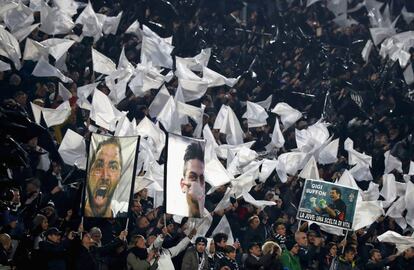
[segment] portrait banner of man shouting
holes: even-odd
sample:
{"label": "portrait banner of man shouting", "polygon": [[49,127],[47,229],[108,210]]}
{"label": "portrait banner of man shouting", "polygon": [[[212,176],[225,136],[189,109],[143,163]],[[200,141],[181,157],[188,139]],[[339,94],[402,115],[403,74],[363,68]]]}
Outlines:
{"label": "portrait banner of man shouting", "polygon": [[115,137],[96,134],[92,134],[88,161],[87,181],[84,193],[84,217],[90,217],[103,218],[126,217],[128,212],[131,192],[135,177],[134,167],[137,156],[138,137]]}
{"label": "portrait banner of man shouting", "polygon": [[205,141],[173,134],[169,133],[167,140],[167,158],[165,184],[165,196],[167,213],[194,218],[201,218],[204,210],[205,194],[204,161]]}

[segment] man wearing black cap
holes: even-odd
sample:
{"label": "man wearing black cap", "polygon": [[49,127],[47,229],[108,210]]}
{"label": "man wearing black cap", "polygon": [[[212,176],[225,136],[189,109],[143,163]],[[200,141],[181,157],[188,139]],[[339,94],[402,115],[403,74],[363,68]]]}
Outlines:
{"label": "man wearing black cap", "polygon": [[258,270],[262,268],[259,268],[264,266],[260,245],[256,242],[252,242],[248,245],[248,249],[249,253],[246,259],[244,264],[245,268],[245,270]]}
{"label": "man wearing black cap", "polygon": [[58,270],[58,269],[62,270],[66,269],[66,258],[68,242],[61,242],[61,232],[55,227],[53,227],[48,229],[45,233],[46,240],[39,243],[39,249],[40,255],[44,264],[42,269],[46,269],[50,270],[54,269]]}
{"label": "man wearing black cap", "polygon": [[201,236],[196,238],[195,245],[188,248],[184,256],[181,269],[184,270],[194,270],[192,269],[208,270],[209,268],[208,255],[206,251],[207,241],[208,240],[204,237]]}

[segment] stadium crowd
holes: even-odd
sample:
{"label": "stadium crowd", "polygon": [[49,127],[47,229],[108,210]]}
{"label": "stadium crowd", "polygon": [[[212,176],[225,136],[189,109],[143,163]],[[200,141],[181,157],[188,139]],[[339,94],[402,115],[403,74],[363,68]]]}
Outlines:
{"label": "stadium crowd", "polygon": [[[71,116],[62,124],[48,129],[42,119],[40,125],[36,124],[30,102],[45,108],[56,108],[64,101],[58,94],[58,79],[33,77],[34,61],[25,60],[18,71],[10,59],[0,55],[1,60],[12,65],[11,70],[0,72],[1,118],[1,196],[0,269],[206,269],[223,270],[237,269],[330,270],[373,269],[409,270],[414,263],[414,245],[398,252],[394,244],[377,241],[377,237],[388,230],[410,237],[414,228],[403,226],[390,216],[381,216],[372,224],[359,230],[333,234],[314,224],[297,220],[296,214],[305,181],[297,175],[288,175],[286,182],[282,182],[275,170],[264,182],[257,181],[249,193],[257,200],[273,201],[275,205],[258,208],[241,198],[231,198],[229,207],[215,211],[230,184],[218,187],[206,196],[206,208],[213,218],[211,227],[204,236],[199,236],[196,228],[187,228],[186,218],[178,222],[160,206],[155,205],[151,192],[146,188],[135,191],[128,219],[86,219],[81,218],[82,187],[86,178],[86,171],[64,164],[57,150],[67,130],[74,130],[88,140],[91,131],[89,113],[77,105],[77,88],[98,81],[97,89],[108,95],[110,90],[93,70],[91,46],[116,61],[123,47],[127,58],[133,65],[140,62],[140,37],[125,31],[136,19],[162,37],[172,36],[173,56],[192,57],[205,48],[212,48],[208,67],[227,77],[240,77],[236,85],[211,87],[202,98],[188,103],[198,107],[205,104],[203,123],[209,125],[218,145],[226,144],[226,136],[213,128],[218,112],[223,104],[231,107],[240,121],[244,134],[244,142],[256,141],[251,148],[259,154],[259,158],[273,158],[296,147],[295,129],[302,130],[314,124],[321,118],[330,124],[328,129],[340,143],[337,163],[318,166],[320,178],[331,182],[340,178],[345,169],[350,169],[347,152],[343,147],[345,139],[352,138],[355,149],[372,157],[372,181],[382,187],[384,167],[384,153],[388,151],[402,162],[402,171],[407,172],[414,157],[414,104],[411,87],[405,81],[399,62],[383,57],[374,48],[367,62],[360,56],[366,41],[371,39],[369,14],[365,5],[348,14],[358,22],[343,26],[334,21],[336,16],[325,5],[326,1],[319,1],[307,7],[304,0],[265,0],[261,1],[217,0],[150,0],[97,0],[91,2],[95,11],[111,17],[123,12],[116,34],[105,34],[98,40],[85,36],[67,50],[65,74],[74,81],[63,85],[71,92]],[[248,129],[247,119],[242,118],[246,101],[259,102],[272,96],[270,108],[279,102],[285,102],[302,112],[302,118],[283,132],[285,142],[283,147],[269,151],[266,147],[270,142],[275,123],[275,115],[270,114],[266,126]],[[127,87],[126,96],[116,107],[138,123],[145,117],[151,118],[147,110],[159,91],[155,88],[138,97]],[[395,20],[403,9],[414,12],[414,4],[408,0],[379,0]],[[414,31],[414,21],[408,22],[401,17],[395,23],[396,32]],[[213,232],[224,215],[227,219],[232,233]],[[36,28],[28,37],[39,42],[52,37]],[[191,121],[182,127],[182,135],[191,137],[196,125]],[[178,81],[174,78],[165,84],[170,94],[175,95]],[[70,34],[81,37],[83,27],[77,23]],[[392,170],[397,182],[405,183],[402,172]],[[361,190],[367,190],[371,181],[357,181]],[[350,0],[348,10],[364,1]],[[34,12],[35,22],[39,22],[41,13]],[[165,164],[165,159],[162,154],[158,164]],[[49,159],[44,170],[44,155]],[[53,64],[56,60],[50,55],[49,60]],[[55,35],[61,39],[67,35]]]}

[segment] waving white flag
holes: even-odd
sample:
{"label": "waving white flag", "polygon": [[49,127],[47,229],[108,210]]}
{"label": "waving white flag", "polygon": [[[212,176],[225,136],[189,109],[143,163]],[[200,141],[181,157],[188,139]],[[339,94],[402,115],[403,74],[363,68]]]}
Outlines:
{"label": "waving white flag", "polygon": [[302,117],[302,113],[292,107],[286,103],[281,102],[280,104],[279,102],[271,112],[278,114],[281,118],[281,121],[284,127],[284,129],[288,129],[291,126]]}

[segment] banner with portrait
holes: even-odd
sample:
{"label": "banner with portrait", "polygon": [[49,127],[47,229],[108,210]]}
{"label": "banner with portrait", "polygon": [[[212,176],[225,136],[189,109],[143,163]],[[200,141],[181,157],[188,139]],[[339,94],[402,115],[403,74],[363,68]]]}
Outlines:
{"label": "banner with portrait", "polygon": [[205,197],[204,161],[205,141],[173,134],[169,133],[167,137],[167,159],[165,173],[164,196],[166,204],[166,213],[195,218],[199,218],[203,216]]}
{"label": "banner with portrait", "polygon": [[118,217],[126,217],[129,209],[131,194],[135,178],[136,161],[138,152],[139,137],[118,137],[102,135],[93,133],[91,139],[89,150],[86,187],[84,189],[84,197],[83,212],[85,217],[107,218]]}
{"label": "banner with portrait", "polygon": [[297,214],[297,219],[331,226],[347,230],[351,230],[352,228],[358,195],[358,190],[356,189],[324,181],[306,179]]}

